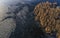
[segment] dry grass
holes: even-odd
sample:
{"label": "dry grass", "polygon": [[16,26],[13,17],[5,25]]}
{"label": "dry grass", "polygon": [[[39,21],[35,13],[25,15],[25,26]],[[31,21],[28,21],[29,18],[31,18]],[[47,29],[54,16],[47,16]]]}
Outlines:
{"label": "dry grass", "polygon": [[[57,38],[60,38],[60,8],[57,8],[55,5],[56,5],[56,3],[53,4],[52,3],[46,2],[46,3],[40,3],[35,7],[35,9],[34,9],[34,13],[36,16],[35,16],[35,20],[38,21],[41,25],[42,28],[44,28],[46,33],[51,33],[52,31],[57,31]],[[56,8],[55,7],[56,7]]]}

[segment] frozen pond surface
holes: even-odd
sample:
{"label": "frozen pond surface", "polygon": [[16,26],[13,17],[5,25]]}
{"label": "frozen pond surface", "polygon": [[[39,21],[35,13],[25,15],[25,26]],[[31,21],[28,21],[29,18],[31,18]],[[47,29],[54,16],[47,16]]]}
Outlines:
{"label": "frozen pond surface", "polygon": [[[38,37],[36,34],[36,36],[30,33],[33,33],[34,29],[33,28],[33,23],[35,23],[34,19],[33,16],[34,18],[33,10],[35,6],[40,0],[35,1],[37,0],[0,0],[0,38],[9,38],[10,35],[10,38],[40,38],[39,34]],[[36,25],[35,26],[38,30],[39,27]],[[56,37],[47,36],[47,37],[54,38]],[[59,2],[59,0],[57,1],[59,4],[58,5],[60,4]],[[42,35],[41,37],[43,37]]]}

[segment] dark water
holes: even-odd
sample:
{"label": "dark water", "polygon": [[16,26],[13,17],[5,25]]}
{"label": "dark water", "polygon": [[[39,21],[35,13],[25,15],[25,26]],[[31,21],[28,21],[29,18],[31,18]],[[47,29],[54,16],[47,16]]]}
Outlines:
{"label": "dark water", "polygon": [[[20,2],[14,5],[11,6],[18,6],[16,7],[18,8],[14,7],[17,8],[9,12],[8,14],[10,14],[10,12],[13,12],[14,14],[14,16],[12,17],[10,16],[5,18],[4,20],[8,18],[13,18],[16,22],[16,27],[14,31],[15,32],[12,32],[9,38],[56,38],[56,34],[57,33],[53,32],[53,35],[46,34],[43,30],[42,31],[40,27],[39,29],[39,22],[38,24],[35,20],[34,22],[34,12],[33,11],[35,6],[40,2],[41,2],[41,0],[35,0],[37,1],[31,0],[33,1],[25,1],[25,4],[20,3]],[[55,0],[59,3],[57,4],[59,7],[60,3],[60,0]],[[50,2],[55,2],[52,0],[50,0]],[[44,2],[46,1],[44,0],[42,1]]]}

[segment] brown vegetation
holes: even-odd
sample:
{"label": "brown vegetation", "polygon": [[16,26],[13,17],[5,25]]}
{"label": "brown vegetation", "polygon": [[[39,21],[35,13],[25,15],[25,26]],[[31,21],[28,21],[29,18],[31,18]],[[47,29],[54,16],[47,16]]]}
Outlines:
{"label": "brown vegetation", "polygon": [[36,6],[34,10],[34,14],[36,15],[35,18],[35,20],[39,22],[41,25],[40,27],[44,28],[46,33],[51,33],[53,31],[57,31],[57,37],[60,38],[60,8],[57,8],[56,3],[50,3],[47,1],[48,2],[40,3]]}

